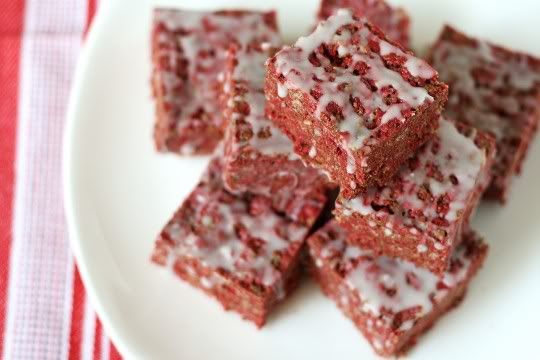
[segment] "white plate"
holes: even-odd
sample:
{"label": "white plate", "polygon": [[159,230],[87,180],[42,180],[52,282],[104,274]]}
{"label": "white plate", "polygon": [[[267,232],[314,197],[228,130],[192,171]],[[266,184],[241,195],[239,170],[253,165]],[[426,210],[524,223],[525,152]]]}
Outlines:
{"label": "white plate", "polygon": [[[86,287],[106,330],[123,354],[133,358],[230,359],[367,359],[373,356],[372,350],[348,320],[309,281],[276,311],[265,328],[260,331],[234,314],[224,312],[217,303],[179,281],[148,261],[155,235],[195,184],[206,163],[206,158],[183,158],[155,153],[152,142],[153,107],[150,95],[149,29],[152,1],[126,1],[106,1],[95,21],[79,64],[70,105],[65,152],[65,197],[72,244]],[[483,270],[474,282],[463,304],[439,322],[409,355],[414,359],[497,358],[531,358],[537,351],[537,327],[540,322],[540,240],[540,185],[540,149],[538,142],[532,149],[522,177],[515,182],[511,200],[507,207],[484,206],[475,220],[476,227],[485,234],[491,246],[491,252]],[[415,46],[420,49],[435,38],[443,22],[448,21],[471,33],[514,47],[540,54],[540,34],[538,30],[540,1],[456,1],[410,0],[402,2],[412,15]],[[279,10],[280,25],[287,39],[293,39],[310,27],[318,0],[304,1],[281,0],[270,6]],[[255,8],[254,0],[177,1],[168,5],[204,8],[240,7]]]}

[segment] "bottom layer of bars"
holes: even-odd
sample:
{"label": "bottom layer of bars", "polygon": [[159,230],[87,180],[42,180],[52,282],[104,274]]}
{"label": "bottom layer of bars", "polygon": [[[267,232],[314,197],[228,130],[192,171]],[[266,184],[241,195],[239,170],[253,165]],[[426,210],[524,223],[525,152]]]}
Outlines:
{"label": "bottom layer of bars", "polygon": [[346,244],[347,231],[338,225],[335,221],[331,221],[307,240],[311,257],[310,271],[322,289],[356,325],[379,355],[390,356],[403,353],[415,343],[417,337],[427,330],[437,319],[462,299],[470,281],[484,261],[488,248],[472,230],[466,230],[462,244],[456,250],[451,260],[449,269],[441,276],[437,276],[408,262],[386,257],[374,257],[372,252]]}
{"label": "bottom layer of bars", "polygon": [[[176,275],[215,298],[228,310],[236,311],[244,318],[253,322],[259,327],[263,325],[273,306],[282,300],[297,286],[301,270],[300,265],[300,258],[307,234],[319,214],[315,214],[310,222],[298,222],[273,209],[271,198],[247,194],[235,196],[224,189],[222,179],[222,159],[219,155],[213,159],[199,183],[165,227],[158,237],[152,258],[155,263],[172,268]],[[326,199],[321,198],[316,207],[321,211],[325,204]]]}

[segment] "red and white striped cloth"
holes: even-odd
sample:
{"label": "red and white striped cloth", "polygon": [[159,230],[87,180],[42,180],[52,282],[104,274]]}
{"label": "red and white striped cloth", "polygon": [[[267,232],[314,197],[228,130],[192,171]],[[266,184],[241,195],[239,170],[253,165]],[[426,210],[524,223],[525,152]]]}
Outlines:
{"label": "red and white striped cloth", "polygon": [[75,66],[85,33],[96,8],[96,0],[0,0],[0,353],[4,359],[114,359],[120,356],[104,333],[88,300],[68,245],[62,198],[61,169],[62,141],[67,101]]}

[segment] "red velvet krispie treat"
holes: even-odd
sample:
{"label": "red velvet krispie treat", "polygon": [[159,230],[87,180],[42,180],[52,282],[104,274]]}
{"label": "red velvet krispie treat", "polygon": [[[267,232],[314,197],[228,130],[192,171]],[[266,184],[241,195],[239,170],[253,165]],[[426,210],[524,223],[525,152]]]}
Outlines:
{"label": "red velvet krispie treat", "polygon": [[494,160],[495,144],[492,137],[471,127],[461,124],[457,125],[441,117],[439,128],[434,138],[424,145],[413,158],[403,165],[400,171],[386,187],[373,187],[353,199],[338,198],[334,212],[339,222],[352,232],[348,240],[353,244],[382,255],[408,260],[437,274],[442,274],[447,268],[454,249],[460,243],[462,230],[467,224],[490,180],[490,168]]}
{"label": "red velvet krispie treat", "polygon": [[292,141],[265,116],[264,75],[264,62],[277,50],[265,44],[241,48],[233,46],[229,52],[224,79],[224,98],[227,103],[225,118],[227,125],[225,136],[225,151],[223,175],[225,188],[234,193],[243,193],[247,192],[270,197],[275,209],[286,214],[294,220],[310,224],[316,219],[325,203],[330,184],[325,174],[314,168],[306,167],[293,151]]}
{"label": "red velvet krispie treat", "polygon": [[338,183],[344,196],[351,197],[373,184],[385,185],[397,171],[403,162],[431,137],[437,127],[439,116],[447,96],[447,86],[439,81],[436,71],[425,62],[386,38],[382,32],[369,23],[352,15],[350,11],[341,9],[327,20],[320,22],[315,31],[307,37],[301,37],[294,46],[284,48],[268,61],[265,88],[267,99],[267,114],[293,141],[295,150],[306,163],[325,170],[332,181]]}
{"label": "red velvet krispie treat", "polygon": [[207,171],[195,189],[184,202],[157,238],[152,260],[158,264],[169,267],[182,279],[217,299],[226,310],[236,311],[244,318],[253,322],[259,327],[263,325],[269,313],[276,304],[282,300],[297,286],[300,273],[299,261],[302,247],[310,226],[292,220],[272,209],[271,200],[261,196],[236,196],[229,193],[223,188],[221,158],[212,160]]}
{"label": "red velvet krispie treat", "polygon": [[445,110],[449,116],[491,133],[497,138],[497,155],[493,170],[493,180],[486,193],[487,197],[505,202],[513,176],[519,173],[529,145],[536,131],[540,117],[540,59],[522,53],[511,51],[489,43],[469,37],[448,26],[446,26],[432,49],[429,58],[435,68],[439,71],[441,79],[450,85],[449,101]]}
{"label": "red velvet krispie treat", "polygon": [[364,250],[346,243],[347,231],[335,222],[330,222],[308,239],[308,245],[311,258],[311,272],[325,294],[334,301],[347,317],[351,319],[380,356],[391,356],[401,354],[415,344],[417,338],[428,329],[447,311],[459,303],[464,296],[469,283],[482,264],[487,254],[488,248],[471,229],[466,232],[462,243],[453,254],[449,268],[442,274],[438,276],[407,261],[385,257],[378,257],[369,250]]}
{"label": "red velvet krispie treat", "polygon": [[154,14],[152,36],[152,60],[153,64],[152,81],[153,93],[156,103],[156,119],[154,135],[157,150],[184,154],[210,154],[223,136],[222,107],[218,97],[221,93],[222,81],[226,52],[231,43],[246,44],[268,42],[278,45],[281,41],[277,29],[275,12],[231,11],[206,12],[166,9],[155,9]]}
{"label": "red velvet krispie treat", "polygon": [[322,0],[318,15],[318,20],[324,20],[333,15],[341,8],[347,8],[353,10],[356,15],[360,17],[366,17],[372,23],[377,26],[390,38],[406,48],[410,47],[409,41],[410,23],[410,19],[404,9],[400,8],[395,8],[391,6],[383,0]]}

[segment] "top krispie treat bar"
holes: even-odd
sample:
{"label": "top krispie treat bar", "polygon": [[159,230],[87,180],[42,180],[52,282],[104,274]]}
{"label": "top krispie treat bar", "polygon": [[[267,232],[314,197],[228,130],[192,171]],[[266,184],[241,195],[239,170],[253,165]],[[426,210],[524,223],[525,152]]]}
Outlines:
{"label": "top krispie treat bar", "polygon": [[391,39],[402,45],[402,46],[409,49],[409,33],[410,21],[408,16],[404,9],[400,8],[395,8],[391,6],[383,0],[322,0],[318,16],[318,20],[324,20],[333,15],[341,8],[347,8],[353,10],[358,16],[367,18],[371,22],[378,27]]}
{"label": "top krispie treat bar", "polygon": [[231,43],[245,44],[268,42],[277,46],[281,42],[277,28],[275,12],[231,11],[206,12],[166,9],[155,9],[154,14],[152,40],[152,55],[153,65],[152,82],[156,106],[155,142],[158,150],[174,152],[181,154],[210,154],[223,136],[222,106],[220,98],[226,51]]}
{"label": "top krispie treat bar", "polygon": [[315,31],[307,37],[301,37],[294,46],[284,48],[268,61],[265,88],[268,100],[267,107],[268,116],[293,140],[296,151],[305,162],[325,170],[333,181],[340,184],[343,195],[350,198],[372,184],[386,184],[397,171],[400,165],[431,137],[437,127],[439,116],[447,96],[447,86],[439,81],[437,72],[425,62],[386,38],[382,32],[368,22],[353,15],[347,10],[339,10],[337,14],[320,23]]}
{"label": "top krispie treat bar", "polygon": [[224,141],[225,147],[223,178],[225,187],[230,191],[236,193],[250,193],[267,196],[272,199],[274,208],[285,213],[294,220],[304,223],[313,223],[324,205],[330,185],[325,175],[315,168],[306,167],[293,151],[292,141],[265,116],[264,75],[265,69],[264,62],[278,50],[265,43],[241,47],[233,45],[229,50],[224,79],[225,119],[227,124]]}
{"label": "top krispie treat bar", "polygon": [[447,25],[431,50],[430,61],[440,72],[440,77],[450,85],[449,101],[444,113],[492,134],[497,138],[497,156],[493,169],[493,179],[486,196],[504,202],[508,196],[508,190],[512,177],[519,172],[528,147],[540,120],[540,60],[529,55],[505,49],[487,42],[469,37],[448,26]]}

